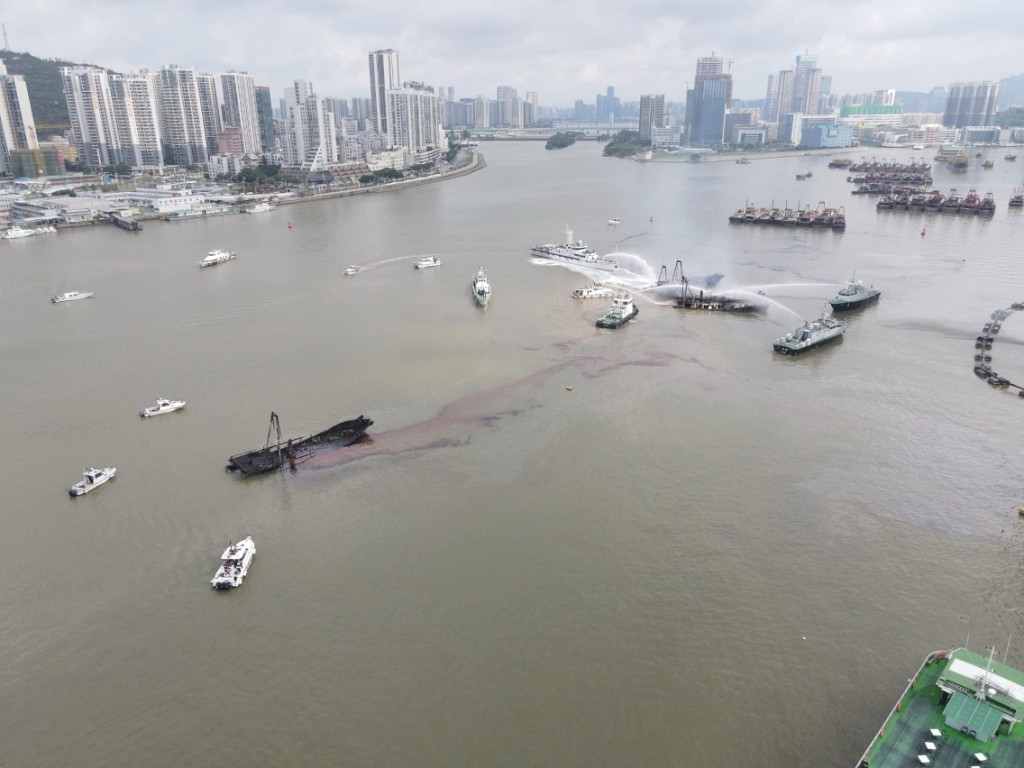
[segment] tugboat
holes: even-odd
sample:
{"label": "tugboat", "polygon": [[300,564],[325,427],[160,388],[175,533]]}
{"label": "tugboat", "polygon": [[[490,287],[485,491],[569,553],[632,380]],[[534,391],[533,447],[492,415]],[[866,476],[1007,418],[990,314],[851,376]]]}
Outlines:
{"label": "tugboat", "polygon": [[235,588],[240,586],[255,555],[255,545],[250,535],[236,543],[231,544],[226,548],[221,557],[221,564],[211,580],[211,586],[217,590],[225,590]]}
{"label": "tugboat", "polygon": [[855,309],[878,300],[882,292],[873,286],[864,286],[862,282],[855,280],[855,274],[846,287],[840,290],[836,296],[829,303],[835,312]]}
{"label": "tugboat", "polygon": [[834,340],[841,338],[845,331],[845,327],[833,318],[826,303],[822,317],[811,322],[806,322],[791,333],[782,338],[776,339],[773,345],[774,351],[788,355],[795,355]]}
{"label": "tugboat", "polygon": [[83,495],[104,484],[115,477],[116,473],[116,467],[110,467],[106,468],[89,468],[84,470],[83,479],[69,488],[69,495],[73,497]]}
{"label": "tugboat", "polygon": [[627,291],[619,291],[613,299],[613,303],[607,314],[595,322],[598,328],[617,329],[626,324],[638,314],[639,310],[633,303],[632,298]]}
{"label": "tugboat", "polygon": [[481,308],[486,308],[491,296],[491,288],[484,268],[480,267],[472,283],[472,292],[475,299]]}
{"label": "tugboat", "polygon": [[[226,466],[226,471],[239,471],[242,476],[247,476],[264,473],[280,468],[286,463],[291,467],[312,457],[316,449],[325,445],[347,446],[361,439],[374,421],[361,415],[355,419],[341,422],[321,432],[308,437],[293,439],[282,442],[279,418],[276,413],[272,412],[265,447],[230,457]],[[271,444],[271,438],[276,430],[277,444]]]}

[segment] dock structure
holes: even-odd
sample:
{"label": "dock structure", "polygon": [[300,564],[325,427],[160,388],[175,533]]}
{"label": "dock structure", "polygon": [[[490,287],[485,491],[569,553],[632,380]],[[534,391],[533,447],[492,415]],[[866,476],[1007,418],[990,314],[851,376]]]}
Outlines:
{"label": "dock structure", "polygon": [[117,227],[127,231],[141,231],[143,228],[140,222],[130,217],[123,217],[116,214],[111,214],[110,219]]}

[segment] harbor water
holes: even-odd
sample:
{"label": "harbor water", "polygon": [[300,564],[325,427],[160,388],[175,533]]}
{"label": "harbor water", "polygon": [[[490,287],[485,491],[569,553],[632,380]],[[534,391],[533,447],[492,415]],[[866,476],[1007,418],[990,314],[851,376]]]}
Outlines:
{"label": "harbor water", "polygon": [[[102,225],[0,243],[0,404],[5,438],[0,445],[0,766],[291,766],[854,766],[925,653],[958,644],[1024,666],[1024,460],[1020,437],[1024,400],[973,375],[975,340],[993,311],[1024,300],[1024,214],[1005,205],[1023,170],[992,148],[993,169],[934,167],[934,188],[995,194],[994,217],[876,210],[822,155],[693,164],[605,159],[595,142],[547,153],[540,142],[483,144],[487,168],[459,179],[386,193],[279,207],[263,214],[147,224],[140,233]],[[224,471],[227,457],[265,444],[272,410],[286,438],[305,436],[363,414],[375,421],[362,444],[318,453],[297,469],[245,479]],[[622,265],[616,279],[633,288],[638,318],[616,331],[595,328],[611,301],[570,299],[571,291],[608,276],[532,259],[531,245],[562,241],[566,228]],[[847,315],[844,340],[792,358],[772,353],[772,341],[813,318],[852,275],[883,290],[880,302]],[[679,285],[650,286],[679,260],[686,275],[726,274],[717,289],[771,301],[766,315],[738,316],[675,309]],[[728,224],[729,215],[745,205],[844,206],[847,231]],[[252,535],[258,553],[240,589],[217,593],[208,584],[227,542]],[[1024,385],[1024,317],[1009,316],[990,351],[998,373]],[[74,500],[66,491],[88,467],[117,466],[113,482]],[[186,409],[147,420],[137,415],[159,397],[187,400]],[[486,311],[475,305],[469,284],[483,266],[494,290]],[[205,270],[196,263],[214,248],[237,252],[237,259]],[[51,295],[93,290],[91,299],[51,305]],[[921,159],[909,150],[877,150],[878,158]],[[414,270],[416,258],[439,257],[441,268]]]}

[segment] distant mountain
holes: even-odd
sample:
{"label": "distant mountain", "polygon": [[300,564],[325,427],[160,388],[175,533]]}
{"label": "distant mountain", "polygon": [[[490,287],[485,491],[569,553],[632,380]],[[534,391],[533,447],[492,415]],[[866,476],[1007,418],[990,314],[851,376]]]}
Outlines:
{"label": "distant mountain", "polygon": [[40,59],[26,52],[0,51],[0,58],[4,63],[10,75],[24,75],[37,131],[40,138],[63,133],[70,125],[60,72],[61,66],[96,66],[94,65],[82,65],[58,59]]}
{"label": "distant mountain", "polygon": [[1019,107],[1024,106],[1024,74],[1021,74],[1000,80],[1000,89],[997,101],[997,109],[1004,110],[1014,106]]}

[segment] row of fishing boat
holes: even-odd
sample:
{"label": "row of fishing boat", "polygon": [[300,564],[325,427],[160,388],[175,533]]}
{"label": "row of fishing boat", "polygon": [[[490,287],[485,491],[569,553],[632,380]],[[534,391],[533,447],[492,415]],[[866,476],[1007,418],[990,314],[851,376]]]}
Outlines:
{"label": "row of fishing boat", "polygon": [[979,196],[975,189],[971,189],[966,196],[961,196],[956,188],[952,188],[947,196],[936,190],[925,191],[909,189],[897,189],[879,199],[875,208],[879,210],[905,210],[982,215],[992,215],[996,209],[996,204],[993,193],[989,192],[983,197]]}
{"label": "row of fishing boat", "polygon": [[749,203],[728,217],[729,223],[742,223],[778,226],[805,226],[843,230],[847,227],[844,207],[835,208],[826,206],[824,202],[820,202],[816,210],[809,205],[804,208],[757,207]]}

